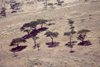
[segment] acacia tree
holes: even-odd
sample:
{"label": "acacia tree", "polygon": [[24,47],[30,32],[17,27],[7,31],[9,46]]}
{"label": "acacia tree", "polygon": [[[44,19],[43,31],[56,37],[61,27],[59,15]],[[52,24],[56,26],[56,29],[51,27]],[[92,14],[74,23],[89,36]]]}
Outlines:
{"label": "acacia tree", "polygon": [[53,38],[58,36],[58,32],[54,32],[48,31],[43,35],[47,35],[46,36],[51,38],[52,40],[52,47],[53,45]]}
{"label": "acacia tree", "polygon": [[36,21],[32,21],[29,23],[25,23],[20,29],[21,31],[29,33],[27,34],[29,35],[32,30],[36,30],[36,28],[38,24],[38,22]]}
{"label": "acacia tree", "polygon": [[83,29],[78,31],[78,35],[77,39],[81,41],[82,41],[83,44],[85,38],[87,37],[86,34],[91,31],[87,29]]}
{"label": "acacia tree", "polygon": [[37,19],[38,24],[42,25],[41,26],[41,28],[43,28],[43,24],[44,24],[48,21],[45,19]]}
{"label": "acacia tree", "polygon": [[35,49],[37,45],[38,48],[38,45],[36,44],[36,40],[40,38],[39,37],[33,36],[31,36],[34,41],[34,47]]}
{"label": "acacia tree", "polygon": [[68,43],[71,43],[67,46],[71,48],[71,52],[74,45],[72,42],[72,37],[74,33],[75,35],[76,31],[74,31],[74,26],[73,25],[74,21],[70,19],[69,20],[68,25],[69,23],[70,27],[71,31],[69,32],[64,32],[64,36],[67,36],[69,38],[70,42]]}
{"label": "acacia tree", "polygon": [[30,24],[29,23],[25,23],[20,29],[21,31],[29,33],[28,34],[29,36],[31,29],[30,28]]}
{"label": "acacia tree", "polygon": [[37,30],[37,25],[40,23],[37,21],[31,21],[30,24],[31,29],[34,30],[32,29]]}
{"label": "acacia tree", "polygon": [[76,33],[76,31],[74,31],[74,26],[73,25],[74,21],[70,19],[69,20],[68,24],[70,24],[71,28],[70,26],[71,31],[69,32],[64,32],[64,36],[68,36],[68,38],[70,39],[70,43],[71,45],[72,35]]}
{"label": "acacia tree", "polygon": [[19,47],[19,43],[24,42],[25,44],[26,40],[22,38],[16,38],[14,39],[13,39],[10,45],[11,46],[15,46],[16,44],[18,48]]}

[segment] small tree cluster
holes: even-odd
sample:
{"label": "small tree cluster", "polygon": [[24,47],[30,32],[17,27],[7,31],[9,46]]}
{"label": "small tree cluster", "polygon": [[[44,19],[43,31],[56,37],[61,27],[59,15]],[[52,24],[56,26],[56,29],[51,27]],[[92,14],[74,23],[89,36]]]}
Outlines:
{"label": "small tree cluster", "polygon": [[31,34],[30,34],[34,29],[35,32],[33,33],[38,33],[37,26],[38,25],[40,24],[41,26],[41,30],[43,28],[43,24],[44,24],[49,20],[43,19],[37,19],[36,21],[32,21],[29,23],[25,23],[20,29],[21,31],[29,33],[27,34],[31,36],[31,37],[34,41],[34,48],[37,48],[35,47],[39,48],[40,47],[39,43],[37,46],[36,40],[40,38]]}
{"label": "small tree cluster", "polygon": [[[75,28],[73,25],[74,21],[70,19],[67,20],[69,20],[68,24],[69,23],[71,31],[69,32],[65,32],[64,35],[67,36],[70,40],[68,47],[72,48],[71,49],[71,52],[74,45],[72,42],[72,37],[74,33],[75,35],[76,31],[74,31],[74,27]],[[90,32],[90,30],[86,29],[81,29],[83,30],[79,30],[77,33],[78,35],[77,39],[81,41],[82,41],[83,44],[84,40],[86,37],[87,32]]]}
{"label": "small tree cluster", "polygon": [[71,40],[72,40],[72,37],[74,33],[75,35],[76,31],[74,31],[74,25],[73,27],[74,21],[70,19],[69,18],[69,23],[71,31],[70,32],[66,32],[65,31],[64,36],[67,36],[70,40],[70,44],[67,46],[71,48],[71,52],[74,45]]}
{"label": "small tree cluster", "polygon": [[[25,23],[20,29],[20,30],[28,33],[28,36],[29,34],[34,41],[34,48],[36,48],[37,47],[39,51],[40,44],[38,44],[37,45],[36,40],[40,38],[36,36],[32,34],[29,33],[32,32],[34,29],[36,33],[37,32],[38,34],[37,30],[38,31],[36,27],[38,27],[36,26],[40,24],[41,26],[41,28],[43,28],[43,24],[44,24],[48,21],[52,21],[52,19],[48,20],[44,19],[37,19],[36,21],[32,21],[29,23]],[[70,27],[70,30],[72,30],[68,32],[64,32],[64,36],[67,36],[69,39],[70,40],[68,46],[69,47],[71,48],[71,52],[74,45],[75,45],[72,41],[73,34],[74,34],[77,32],[73,29],[76,27],[73,26],[74,22],[73,20],[69,19],[68,18],[68,23]],[[79,30],[77,33],[78,35],[77,39],[83,42],[84,42],[84,41],[86,37],[87,32],[90,32],[90,30],[86,29],[81,29],[83,30]],[[50,37],[52,41],[52,45],[50,46],[54,46],[54,40],[53,42],[54,37],[58,37],[59,33],[58,32],[46,31],[47,32],[43,35],[46,35],[46,37]],[[27,41],[23,38],[17,38],[13,39],[10,45],[11,46],[17,45],[17,47],[19,47],[19,43],[24,42],[25,42]],[[100,40],[100,37],[99,38]]]}
{"label": "small tree cluster", "polygon": [[37,30],[37,25],[39,25],[40,23],[41,27],[42,28],[43,28],[43,24],[44,24],[49,20],[43,19],[37,19],[37,21],[32,21],[29,23],[25,23],[20,29],[20,30],[28,33],[29,35],[32,30]]}

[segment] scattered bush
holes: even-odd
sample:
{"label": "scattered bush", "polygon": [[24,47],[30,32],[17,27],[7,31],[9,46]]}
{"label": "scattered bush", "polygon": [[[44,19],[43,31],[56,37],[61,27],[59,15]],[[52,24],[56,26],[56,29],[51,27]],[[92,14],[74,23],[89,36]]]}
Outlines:
{"label": "scattered bush", "polygon": [[86,37],[87,32],[89,32],[91,31],[87,29],[83,29],[78,31],[78,35],[77,39],[82,41],[83,43],[84,41],[84,40]]}
{"label": "scattered bush", "polygon": [[48,21],[45,19],[37,19],[38,24],[42,25],[41,26],[41,28],[43,28],[43,24],[44,24]]}

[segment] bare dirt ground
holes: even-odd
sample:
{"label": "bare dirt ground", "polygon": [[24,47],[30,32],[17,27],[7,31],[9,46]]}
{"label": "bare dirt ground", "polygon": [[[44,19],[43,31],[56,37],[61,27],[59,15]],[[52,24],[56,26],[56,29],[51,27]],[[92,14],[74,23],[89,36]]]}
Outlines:
{"label": "bare dirt ground", "polygon": [[[13,14],[10,13],[11,10],[8,10],[7,17],[1,18],[0,19],[0,67],[100,67],[100,46],[98,37],[100,37],[99,33],[100,33],[100,11],[100,1],[98,0],[99,1],[94,0],[96,1],[81,2],[81,3],[67,5],[61,8],[60,6],[59,8],[52,10],[48,10],[36,12],[32,12],[30,8],[29,8],[30,10],[22,13],[18,12]],[[33,49],[34,43],[35,42],[31,39],[33,38],[28,38],[26,43],[21,43],[18,45],[23,46],[25,46],[26,44],[27,47],[21,51],[17,52],[14,53],[10,51],[13,48],[17,46],[12,47],[10,46],[9,46],[13,38],[22,37],[25,35],[27,35],[27,33],[23,32],[20,31],[20,27],[25,23],[35,20],[40,18],[51,19],[55,19],[54,20],[50,22],[55,24],[51,25],[46,25],[46,24],[43,26],[48,28],[47,30],[42,32],[37,35],[39,38],[36,43],[40,43],[40,48],[39,52],[38,49]],[[88,46],[79,46],[78,43],[81,42],[77,40],[77,34],[74,35],[72,40],[77,42],[73,48],[73,50],[76,52],[72,53],[69,53],[70,49],[69,47],[65,46],[65,44],[69,42],[69,38],[68,40],[67,36],[63,36],[64,34],[64,32],[66,32],[70,31],[70,27],[68,24],[68,20],[66,20],[71,18],[74,22],[75,30],[77,31],[81,29],[90,29],[88,30],[92,31],[87,34],[87,38],[84,40],[88,40],[90,41],[92,45]],[[56,39],[55,37],[54,40],[55,42],[59,42],[59,45],[55,47],[47,47],[49,46],[45,44],[51,42],[51,40],[50,38],[45,36],[44,33],[48,30],[59,33],[59,35]],[[84,18],[84,22],[80,21]],[[37,27],[40,28],[40,26]],[[23,9],[24,10],[25,6]],[[16,55],[15,57],[13,56]]]}

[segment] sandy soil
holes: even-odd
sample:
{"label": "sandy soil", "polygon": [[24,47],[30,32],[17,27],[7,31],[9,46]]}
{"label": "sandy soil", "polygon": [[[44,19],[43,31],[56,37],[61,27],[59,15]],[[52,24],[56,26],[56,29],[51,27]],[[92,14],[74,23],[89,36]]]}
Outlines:
{"label": "sandy soil", "polygon": [[[32,4],[29,9],[27,5],[22,6],[20,10],[16,13],[11,13],[12,10],[8,8],[7,13],[7,17],[0,18],[0,67],[100,67],[100,46],[98,37],[100,37],[99,33],[100,33],[100,11],[100,2],[99,0],[91,1],[90,0],[87,2],[82,1],[79,3],[74,3],[76,2],[69,3],[61,8],[62,7],[57,7],[53,10],[51,9],[40,11],[40,8],[35,9],[35,11],[32,11]],[[55,19],[54,20],[50,22],[54,24],[52,25],[48,25],[46,24],[43,26],[48,28],[47,30],[37,34],[37,35],[39,38],[36,43],[40,43],[40,48],[39,52],[38,49],[33,49],[34,43],[35,42],[31,39],[33,38],[28,38],[26,43],[21,43],[18,45],[23,46],[25,46],[26,44],[27,47],[21,51],[15,53],[10,51],[11,49],[16,47],[17,46],[10,47],[12,46],[9,46],[13,38],[22,37],[25,35],[27,35],[27,33],[23,32],[20,31],[20,27],[25,23],[35,20],[40,18],[51,19]],[[80,46],[77,44],[81,42],[76,38],[77,36],[77,34],[73,35],[73,37],[72,41],[74,41],[76,42],[74,48],[73,46],[74,53],[70,53],[70,48],[64,45],[69,42],[69,41],[68,37],[62,35],[66,32],[70,31],[70,27],[68,24],[68,20],[66,20],[72,18],[74,21],[75,30],[77,31],[81,29],[87,29],[91,30],[91,32],[87,34],[87,38],[84,40],[88,40],[90,41],[92,45],[86,46]],[[54,42],[59,42],[59,45],[55,47],[49,47],[45,44],[51,42],[51,40],[50,38],[45,36],[44,33],[48,30],[59,33],[59,36],[56,38],[54,38]],[[22,10],[24,10],[23,12],[19,12]],[[84,19],[84,22],[82,22],[82,19]],[[38,25],[38,28],[40,28],[40,25]],[[65,1],[68,2],[67,0]],[[27,10],[24,9],[26,8]],[[42,3],[41,1],[40,3]]]}

